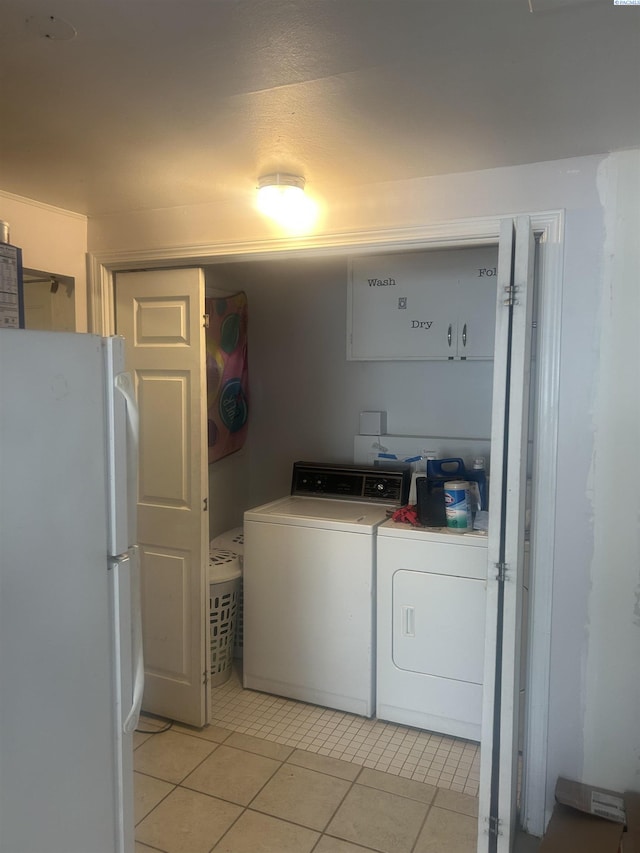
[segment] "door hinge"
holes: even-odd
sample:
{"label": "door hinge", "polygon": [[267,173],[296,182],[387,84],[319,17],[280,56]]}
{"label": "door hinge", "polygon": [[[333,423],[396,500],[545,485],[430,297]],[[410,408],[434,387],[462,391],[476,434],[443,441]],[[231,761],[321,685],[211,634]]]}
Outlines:
{"label": "door hinge", "polygon": [[507,579],[508,564],[505,562],[496,562],[494,565],[497,570],[496,579],[500,582],[505,582],[508,578]]}
{"label": "door hinge", "polygon": [[202,682],[205,687],[208,685],[209,681],[209,675],[207,670],[205,669],[203,673],[203,680]]}
{"label": "door hinge", "polygon": [[208,510],[208,498],[205,497],[203,500],[203,512],[207,512]]}
{"label": "door hinge", "polygon": [[208,329],[210,324],[210,320],[208,312],[203,315],[203,328]]}
{"label": "door hinge", "polygon": [[488,825],[488,833],[490,836],[499,837],[502,833],[500,828],[502,823],[502,820],[494,816],[486,818]]}
{"label": "door hinge", "polygon": [[506,287],[505,286],[504,290],[506,297],[503,301],[503,305],[507,307],[513,306],[519,304],[517,297],[518,288],[514,285],[510,285]]}

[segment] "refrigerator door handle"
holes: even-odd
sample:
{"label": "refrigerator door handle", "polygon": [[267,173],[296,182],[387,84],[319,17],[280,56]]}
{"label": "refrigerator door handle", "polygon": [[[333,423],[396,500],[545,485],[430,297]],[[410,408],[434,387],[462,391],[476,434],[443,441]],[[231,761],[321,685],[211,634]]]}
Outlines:
{"label": "refrigerator door handle", "polygon": [[127,423],[127,494],[128,516],[128,531],[129,545],[137,544],[137,490],[139,441],[139,411],[135,396],[131,374],[126,371],[115,375],[114,384],[117,391],[124,397]]}
{"label": "refrigerator door handle", "polygon": [[142,705],[144,688],[144,661],[142,632],[140,558],[136,532],[137,528],[137,490],[139,434],[139,412],[135,396],[131,374],[123,371],[115,376],[114,385],[126,401],[127,437],[128,506],[129,516],[128,526],[130,542],[129,555],[131,563],[132,627],[132,648],[134,671],[134,680],[132,706],[123,724],[123,730],[127,733],[133,732],[137,726]]}
{"label": "refrigerator door handle", "polygon": [[115,385],[125,399],[127,406],[127,416],[131,431],[135,439],[136,450],[137,449],[139,426],[139,416],[137,403],[134,393],[131,376],[129,372],[121,372],[115,378]]}
{"label": "refrigerator door handle", "polygon": [[129,553],[129,558],[131,563],[132,625],[132,649],[135,675],[133,689],[132,706],[123,723],[123,729],[126,734],[134,731],[138,724],[144,692],[144,664],[142,634],[139,551],[138,546],[132,546]]}

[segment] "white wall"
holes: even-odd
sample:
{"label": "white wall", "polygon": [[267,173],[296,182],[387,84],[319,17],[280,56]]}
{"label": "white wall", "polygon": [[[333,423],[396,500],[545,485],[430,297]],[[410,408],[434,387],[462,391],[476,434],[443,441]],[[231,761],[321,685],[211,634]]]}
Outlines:
{"label": "white wall", "polygon": [[388,413],[388,433],[490,438],[492,362],[351,362],[346,360],[347,258],[294,259],[214,265],[207,270],[231,290],[245,290],[249,301],[250,424],[244,476],[249,485],[247,498],[252,506],[289,492],[292,463],[296,460],[353,462],[353,436],[359,431],[359,412],[367,410],[382,410]]}
{"label": "white wall", "polygon": [[43,204],[0,191],[0,219],[8,222],[10,226],[10,239],[12,244],[21,248],[24,267],[50,273],[73,277],[75,281],[75,305],[76,331],[87,332],[86,252],[87,248],[87,218],[79,214]]}
{"label": "white wall", "polygon": [[601,319],[600,362],[594,405],[595,436],[590,485],[593,510],[594,549],[590,569],[591,592],[588,604],[588,651],[585,662],[585,776],[610,785],[640,789],[640,492],[634,478],[625,473],[632,470],[640,448],[640,181],[640,151],[622,153],[603,162],[597,179],[605,211],[605,241],[598,313]]}
{"label": "white wall", "polygon": [[64,279],[55,292],[51,292],[51,281],[49,277],[45,280],[26,281],[24,287],[24,301],[25,323],[26,328],[59,331],[74,332],[76,328],[75,319],[75,287]]}
{"label": "white wall", "polygon": [[[637,256],[632,253],[638,229],[632,181],[638,179],[635,153],[568,160],[358,188],[325,210],[322,228],[338,244],[349,241],[349,232],[390,229],[474,217],[565,208],[566,215],[560,380],[558,481],[552,623],[548,759],[548,803],[558,774],[617,788],[638,787],[638,614],[632,610],[638,596],[638,490],[627,489],[627,510],[621,520],[614,479],[634,477],[628,466],[638,445],[640,418],[638,411]],[[336,290],[314,305],[311,318],[305,290],[271,275],[269,285],[255,284],[250,292],[250,330],[263,313],[273,311],[273,294],[281,288],[277,303],[285,306],[276,328],[257,332],[252,344],[259,353],[273,340],[271,363],[254,391],[257,408],[280,382],[290,391],[291,406],[262,425],[271,454],[262,464],[266,493],[283,489],[283,460],[305,453],[340,455],[356,425],[347,412],[378,406],[379,375],[369,388],[363,365],[346,365],[337,346],[343,324],[344,301]],[[186,246],[224,244],[247,250],[247,244],[274,236],[268,227],[230,198],[229,203],[102,218],[89,225],[90,250],[99,251]],[[416,385],[406,381],[388,407],[401,414]],[[298,443],[281,445],[277,424],[286,426],[294,419]],[[336,401],[329,411],[314,411],[315,387]],[[311,346],[314,358],[297,356]],[[630,451],[622,460],[619,448]]]}

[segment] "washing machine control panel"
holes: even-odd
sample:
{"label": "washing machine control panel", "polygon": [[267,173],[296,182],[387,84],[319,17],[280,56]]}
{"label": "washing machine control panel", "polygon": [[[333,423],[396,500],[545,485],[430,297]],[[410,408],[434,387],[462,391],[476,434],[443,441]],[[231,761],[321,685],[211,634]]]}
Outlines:
{"label": "washing machine control panel", "polygon": [[349,499],[368,502],[391,504],[395,506],[401,506],[407,503],[410,483],[410,467],[401,465],[394,469],[378,466],[360,466],[341,464],[295,462],[293,468],[291,495]]}

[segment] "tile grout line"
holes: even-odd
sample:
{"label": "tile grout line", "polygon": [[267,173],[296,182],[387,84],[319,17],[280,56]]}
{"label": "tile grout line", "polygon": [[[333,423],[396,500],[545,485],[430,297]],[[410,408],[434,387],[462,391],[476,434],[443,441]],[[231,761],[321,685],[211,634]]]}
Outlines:
{"label": "tile grout line", "polygon": [[218,846],[224,839],[231,830],[234,827],[247,811],[247,807],[242,807],[242,810],[225,831],[209,850],[208,853],[213,853]]}
{"label": "tile grout line", "polygon": [[173,786],[153,807],[138,821],[134,825],[134,829],[138,827],[156,808],[180,786],[174,783],[167,782],[167,780],[163,780],[156,777],[151,776],[140,771],[134,771],[138,774],[157,781],[162,781]]}
{"label": "tile grout line", "polygon": [[[281,821],[306,830],[318,832],[318,830],[314,830],[308,827],[285,818],[275,816],[267,812],[263,812],[258,809],[252,809],[251,805],[266,786],[282,768],[286,763],[288,759],[280,760],[280,765],[269,777],[246,805],[241,805],[242,811],[227,829],[210,850],[209,853],[214,853],[217,846],[221,843],[231,830],[246,813],[248,811]],[[319,833],[319,837],[314,844],[314,849],[322,837],[322,833]]]}
{"label": "tile grout line", "polygon": [[[282,760],[281,759],[280,764],[268,778],[256,793],[251,799],[247,805],[243,804],[233,803],[236,805],[240,805],[242,810],[235,819],[210,849],[208,853],[214,853],[217,846],[221,843],[231,830],[250,808],[251,804],[268,783],[282,767],[286,761]],[[223,798],[214,798],[218,800]],[[232,802],[230,801],[223,800],[226,802]]]}
{"label": "tile grout line", "polygon": [[[304,824],[298,823],[292,819],[274,815],[268,812],[264,812],[257,808],[251,808],[253,801],[245,808],[245,811],[250,810],[254,812],[292,825],[309,831],[318,833],[318,838],[309,853],[313,853],[313,851],[325,836],[331,838],[338,838],[338,836],[334,836],[326,835],[326,830],[356,783],[356,781],[360,774],[361,770],[353,781],[344,779],[342,781],[348,782],[349,786],[340,801],[336,806],[333,812],[326,822],[323,829],[315,829]],[[310,772],[316,772],[334,779],[339,779],[342,777],[337,777],[319,770],[314,770]],[[287,762],[286,760],[282,762],[280,770]],[[301,767],[304,770],[309,770],[309,768]],[[299,765],[293,765],[292,763],[291,767],[296,767]],[[260,792],[258,792],[254,798],[258,796]]]}
{"label": "tile grout line", "polygon": [[437,796],[437,790],[434,795],[433,800],[429,803],[424,817],[421,823],[417,834],[410,849],[409,853],[415,853],[416,846],[425,827],[428,818],[434,805],[436,796]]}

